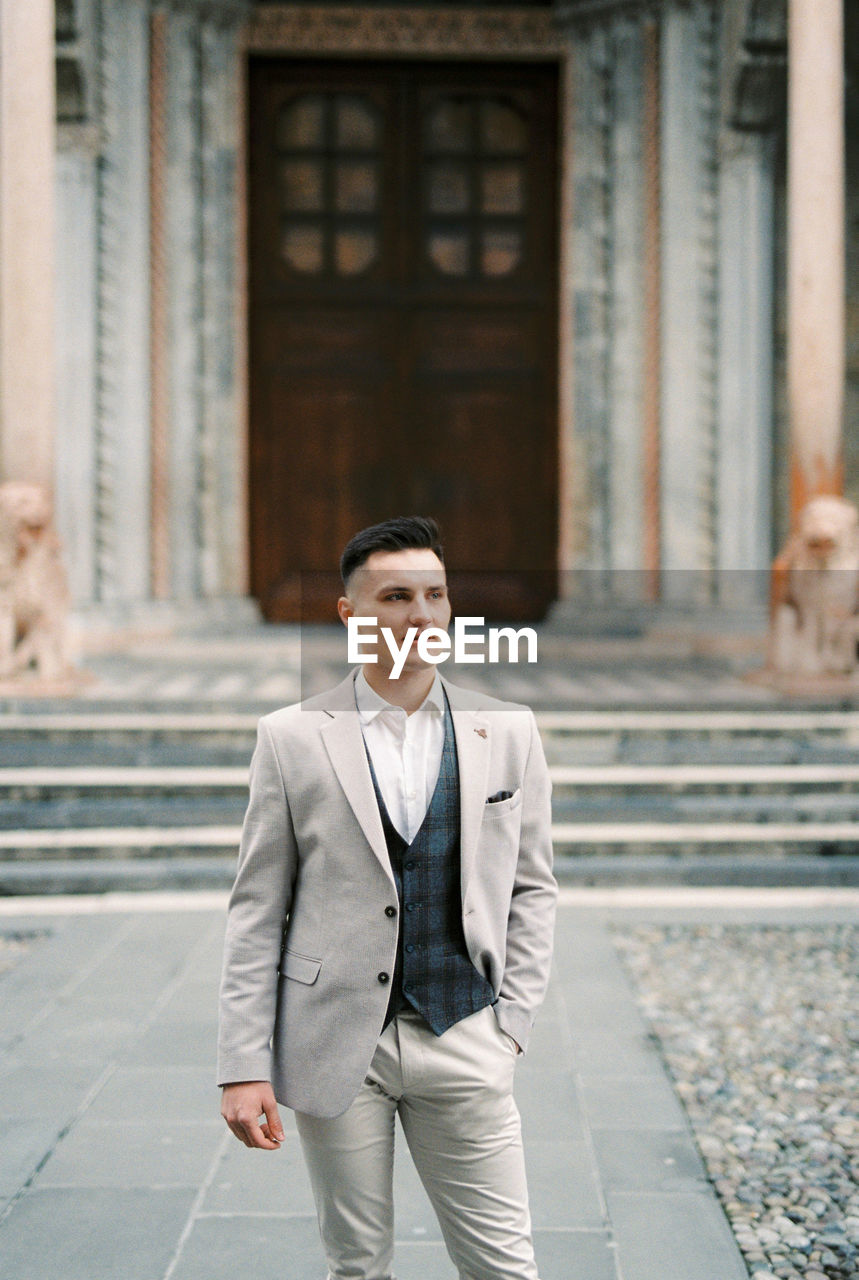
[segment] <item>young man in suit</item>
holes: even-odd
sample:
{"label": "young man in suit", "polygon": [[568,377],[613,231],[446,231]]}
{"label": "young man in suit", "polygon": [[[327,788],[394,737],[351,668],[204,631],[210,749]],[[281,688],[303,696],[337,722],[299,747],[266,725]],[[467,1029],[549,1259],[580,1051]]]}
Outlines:
{"label": "young man in suit", "polygon": [[[329,692],[262,718],[251,770],[250,794],[226,934],[219,1047],[222,1114],[233,1133],[249,1147],[276,1150],[284,1136],[276,1101],[293,1109],[314,1194],[330,1280],[393,1280],[393,1141],[397,1114],[461,1280],[536,1280],[519,1117],[511,1092],[516,1057],[523,1052],[548,979],[557,888],[551,870],[550,781],[531,710],[451,685],[412,646],[397,678],[389,645],[379,642],[376,657]],[[408,516],[376,525],[354,536],[340,560],[345,593],[338,603],[340,618],[375,618],[377,629],[389,627],[400,651],[410,629],[447,628],[451,613],[438,530],[432,520]]]}

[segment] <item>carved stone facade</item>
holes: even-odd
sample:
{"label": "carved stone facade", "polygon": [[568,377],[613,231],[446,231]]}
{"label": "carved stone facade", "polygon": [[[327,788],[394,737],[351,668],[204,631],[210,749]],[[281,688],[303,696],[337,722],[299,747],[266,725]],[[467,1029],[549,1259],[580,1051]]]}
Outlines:
{"label": "carved stone facade", "polygon": [[752,570],[760,592],[772,551],[772,154],[763,129],[777,88],[776,5],[572,0],[551,6],[400,6],[124,0],[63,0],[58,9],[58,83],[62,88],[58,191],[59,255],[58,519],[70,549],[71,587],[77,605],[240,600],[248,589],[247,543],[244,228],[244,70],[248,56],[551,60],[562,67],[562,241],[559,279],[561,411],[560,563],[612,596],[728,600],[743,570]]}
{"label": "carved stone facade", "polygon": [[72,588],[77,604],[122,604],[154,598],[192,600],[242,595],[245,590],[242,404],[240,373],[240,245],[237,173],[240,162],[241,82],[238,37],[246,5],[149,5],[137,0],[77,0],[60,13],[68,39],[59,45],[64,59],[72,48],[89,70],[79,81],[81,112],[60,120],[58,206],[60,225],[59,336],[58,511],[69,542]]}
{"label": "carved stone facade", "polygon": [[550,9],[467,9],[395,6],[362,8],[355,5],[266,5],[256,10],[247,27],[244,46],[252,53],[287,52],[291,55],[383,56],[531,58],[562,55],[565,45]]}

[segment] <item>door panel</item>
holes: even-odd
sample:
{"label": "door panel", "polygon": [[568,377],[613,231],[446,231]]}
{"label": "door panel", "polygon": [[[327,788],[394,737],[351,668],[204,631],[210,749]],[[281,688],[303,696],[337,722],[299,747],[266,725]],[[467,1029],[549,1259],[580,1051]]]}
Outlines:
{"label": "door panel", "polygon": [[392,515],[419,511],[439,518],[450,565],[461,570],[459,611],[495,618],[537,618],[554,596],[557,511],[556,72],[549,66],[321,63],[258,59],[250,65],[250,231],[251,511],[252,587],[269,619],[333,619],[338,552],[356,529]]}

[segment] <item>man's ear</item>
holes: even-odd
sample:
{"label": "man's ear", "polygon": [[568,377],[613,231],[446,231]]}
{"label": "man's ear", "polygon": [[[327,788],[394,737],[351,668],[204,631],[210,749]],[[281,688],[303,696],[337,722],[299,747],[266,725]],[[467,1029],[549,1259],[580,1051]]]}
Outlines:
{"label": "man's ear", "polygon": [[351,601],[348,597],[344,596],[338,599],[337,606],[338,614],[343,625],[346,626],[348,618],[354,616],[355,612],[354,607]]}

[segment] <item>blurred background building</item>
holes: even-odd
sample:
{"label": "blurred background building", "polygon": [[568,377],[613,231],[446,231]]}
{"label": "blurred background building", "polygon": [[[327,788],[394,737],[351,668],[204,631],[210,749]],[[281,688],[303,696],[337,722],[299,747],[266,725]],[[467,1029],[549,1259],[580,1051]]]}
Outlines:
{"label": "blurred background building", "polygon": [[[788,401],[788,252],[787,143],[790,119],[787,92],[789,50],[787,0],[560,0],[556,3],[281,4],[240,0],[1,0],[0,11],[0,478],[38,480],[53,489],[75,604],[84,614],[135,617],[151,607],[193,616],[290,618],[321,615],[339,548],[357,527],[402,511],[432,512],[442,521],[451,560],[467,572],[474,613],[535,617],[556,599],[598,587],[603,599],[760,605],[772,561],[797,506]],[[826,486],[859,499],[859,182],[847,182],[846,316],[836,297],[833,358],[827,421],[806,423],[806,444],[820,433]],[[846,0],[846,38],[833,44],[847,84],[799,63],[821,101],[834,92],[838,109],[808,119],[814,155],[835,144],[853,176],[859,162],[859,5]],[[838,275],[842,249],[812,202],[840,190],[837,177],[809,183],[811,255]],[[814,23],[841,22],[840,0],[817,0]]]}

